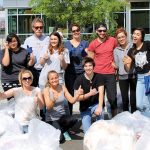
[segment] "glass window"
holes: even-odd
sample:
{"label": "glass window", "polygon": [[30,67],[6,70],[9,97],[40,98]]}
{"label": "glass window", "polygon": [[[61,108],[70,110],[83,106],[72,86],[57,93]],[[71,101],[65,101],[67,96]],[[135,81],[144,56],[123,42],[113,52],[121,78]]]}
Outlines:
{"label": "glass window", "polygon": [[148,9],[149,7],[149,2],[131,2],[131,9]]}
{"label": "glass window", "polygon": [[8,16],[8,33],[17,33],[17,16]]}
{"label": "glass window", "polygon": [[32,9],[18,9],[18,14],[32,14],[34,13],[30,10]]}
{"label": "glass window", "polygon": [[147,35],[148,34],[150,33],[150,22],[149,21],[150,11],[132,11],[131,14],[131,30],[132,32],[135,28],[140,27],[144,28]]}
{"label": "glass window", "polygon": [[11,15],[13,14],[17,14],[17,9],[8,9],[8,14],[12,14]]}
{"label": "glass window", "polygon": [[115,13],[114,16],[117,23],[117,27],[125,27],[125,23],[124,25],[125,21],[125,19],[124,21],[125,17],[126,17],[124,12],[120,12],[122,13]]}
{"label": "glass window", "polygon": [[28,33],[32,33],[32,29],[31,26],[32,20],[36,17],[41,17],[37,15],[38,16],[34,15],[19,15],[18,18],[18,34],[22,33],[20,34]]}

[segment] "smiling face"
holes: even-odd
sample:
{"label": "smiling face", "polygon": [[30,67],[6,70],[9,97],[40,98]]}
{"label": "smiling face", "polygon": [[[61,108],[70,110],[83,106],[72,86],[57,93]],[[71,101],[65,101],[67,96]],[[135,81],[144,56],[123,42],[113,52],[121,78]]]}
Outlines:
{"label": "smiling face", "polygon": [[11,42],[8,43],[8,44],[10,48],[10,49],[15,50],[18,48],[18,42],[16,38],[14,36],[11,41]]}
{"label": "smiling face", "polygon": [[140,30],[135,30],[133,33],[132,37],[133,41],[133,44],[138,44],[142,43],[142,34]]}
{"label": "smiling face", "polygon": [[42,22],[35,22],[32,28],[32,29],[34,32],[34,33],[37,37],[41,37],[42,35],[43,30],[43,26],[44,26]]}
{"label": "smiling face", "polygon": [[73,38],[77,38],[76,39],[80,38],[80,33],[81,35],[80,30],[78,26],[72,26],[71,30]]}
{"label": "smiling face", "polygon": [[99,27],[96,31],[97,34],[100,39],[105,39],[107,35],[107,29],[105,27],[101,26],[102,27]]}
{"label": "smiling face", "polygon": [[57,73],[53,72],[51,72],[50,74],[49,72],[48,78],[50,86],[55,87],[58,85],[59,85],[59,77]]}
{"label": "smiling face", "polygon": [[58,48],[59,42],[59,38],[57,36],[53,35],[51,35],[50,38],[50,43],[53,48]]}
{"label": "smiling face", "polygon": [[22,86],[28,87],[31,86],[33,80],[31,74],[29,73],[23,73],[21,78]]}
{"label": "smiling face", "polygon": [[124,46],[127,45],[127,37],[124,32],[119,32],[121,33],[118,33],[116,37],[120,46]]}
{"label": "smiling face", "polygon": [[84,64],[84,68],[85,72],[88,76],[94,73],[93,72],[94,67],[92,63],[90,62],[88,62]]}

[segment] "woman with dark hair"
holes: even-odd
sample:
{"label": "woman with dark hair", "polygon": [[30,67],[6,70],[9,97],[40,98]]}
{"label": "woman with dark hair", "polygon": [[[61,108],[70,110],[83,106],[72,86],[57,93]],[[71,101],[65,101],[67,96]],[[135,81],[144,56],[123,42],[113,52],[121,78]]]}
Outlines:
{"label": "woman with dark hair", "polygon": [[[118,46],[114,49],[114,56],[115,66],[118,71],[119,86],[120,88],[122,99],[123,107],[123,111],[129,111],[129,107],[131,106],[131,112],[132,114],[135,110],[136,112],[136,78],[134,73],[134,69],[131,69],[130,72],[127,72],[124,67],[123,60],[123,58],[125,55],[126,57],[129,50],[132,46],[132,44],[128,42],[127,37],[127,33],[124,28],[121,27],[116,30],[116,35],[115,35],[118,42]],[[129,91],[130,89],[130,93],[129,95]]]}
{"label": "woman with dark hair", "polygon": [[34,55],[31,52],[30,57],[27,51],[23,48],[22,49],[20,41],[17,35],[13,33],[12,33],[7,36],[5,46],[4,44],[4,48],[1,52],[0,50],[0,59],[2,67],[2,71],[1,78],[2,86],[4,90],[5,91],[13,87],[17,87],[20,86],[18,80],[18,75],[20,70],[29,66],[33,66],[35,61]]}
{"label": "woman with dark hair", "polygon": [[136,73],[137,73],[137,78],[136,95],[136,103],[137,109],[143,113],[143,114],[148,115],[150,116],[150,94],[146,94],[146,91],[144,78],[150,75],[150,43],[149,41],[145,41],[144,42],[145,32],[143,28],[136,28],[133,32],[132,38],[133,40],[133,47],[129,50],[128,55],[129,56],[125,56],[123,60],[126,70],[130,71],[130,70],[133,66],[134,65]]}
{"label": "woman with dark hair", "polygon": [[[83,58],[87,55],[86,50],[86,49],[88,46],[88,42],[84,40],[81,40],[81,33],[80,26],[77,24],[75,23],[71,25],[71,27],[72,39],[70,40],[65,43],[65,47],[69,50],[70,59],[70,63],[67,68],[65,72],[65,83],[67,88],[71,94],[72,96],[74,93],[74,91],[73,86],[76,78],[84,72],[83,68],[82,63]],[[69,103],[70,114],[72,114],[72,108],[73,108],[72,104]]]}
{"label": "woman with dark hair", "polygon": [[48,47],[44,47],[44,54],[43,51],[42,51],[40,59],[40,63],[43,67],[41,73],[40,72],[39,83],[39,87],[43,89],[45,86],[47,79],[47,73],[51,70],[55,70],[59,75],[59,81],[62,85],[64,82],[64,72],[67,66],[70,62],[69,54],[68,49],[67,49],[63,47],[61,37],[59,33],[57,32],[52,32],[50,35],[50,43]]}

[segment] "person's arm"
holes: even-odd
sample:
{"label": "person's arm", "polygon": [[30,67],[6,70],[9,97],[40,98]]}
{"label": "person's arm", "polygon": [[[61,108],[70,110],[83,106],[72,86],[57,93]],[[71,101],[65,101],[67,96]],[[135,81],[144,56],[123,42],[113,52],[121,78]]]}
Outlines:
{"label": "person's arm", "polygon": [[85,50],[88,56],[89,57],[94,58],[94,52],[93,51],[89,51],[89,49],[87,47]]}
{"label": "person's arm", "polygon": [[117,49],[118,48],[114,49],[113,56],[114,54],[114,62],[112,62],[112,66],[116,69],[120,69],[118,68],[119,64],[119,61],[117,53]]}
{"label": "person's arm", "polygon": [[76,102],[81,94],[83,94],[83,90],[81,89],[81,85],[78,89],[77,91],[76,89],[76,94],[75,92],[74,97],[72,96],[71,95],[68,91],[66,87],[64,85],[62,86],[65,94],[65,98],[71,103],[72,103],[72,104]]}
{"label": "person's arm", "polygon": [[12,89],[9,90],[4,92],[0,92],[0,100],[3,100],[14,96],[14,90]]}
{"label": "person's arm", "polygon": [[33,51],[30,55],[30,60],[29,58],[28,66],[33,66],[35,62],[35,57],[33,53]]}
{"label": "person's arm", "polygon": [[40,63],[43,67],[44,66],[49,57],[49,50],[47,49],[44,55],[40,57]]}
{"label": "person's arm", "polygon": [[99,101],[98,106],[95,111],[95,113],[94,111],[95,115],[100,115],[102,112],[103,105],[104,97],[104,86],[103,85],[98,87],[99,95]]}
{"label": "person's arm", "polygon": [[[66,55],[65,52],[66,54],[65,49],[63,54],[63,51],[60,55],[59,53],[60,64],[62,69],[65,70],[67,68],[68,64],[65,59],[67,58],[64,57],[68,57],[67,60],[68,60],[69,56],[69,51],[68,54],[67,52],[68,56],[64,56]],[[69,61],[70,63],[70,60]]]}
{"label": "person's arm", "polygon": [[130,69],[132,64],[132,59],[128,56],[124,56],[123,61],[125,70],[126,70],[128,73]]}
{"label": "person's arm", "polygon": [[[96,90],[96,88],[92,89],[90,89],[90,91],[88,93],[80,95],[77,101],[82,101],[86,100],[90,97],[95,95],[99,92]],[[76,93],[78,91],[76,90],[73,92]]]}
{"label": "person's arm", "polygon": [[41,110],[44,106],[44,101],[43,96],[41,90],[35,95],[35,101],[36,99],[38,106],[39,104],[39,106]]}
{"label": "person's arm", "polygon": [[50,98],[49,94],[50,96],[49,91],[49,87],[46,87],[43,92],[45,103],[47,110],[51,110],[54,106],[57,99],[54,95],[53,98]]}
{"label": "person's arm", "polygon": [[9,66],[10,62],[9,48],[8,42],[5,42],[4,47],[4,55],[2,59],[2,65],[5,66]]}

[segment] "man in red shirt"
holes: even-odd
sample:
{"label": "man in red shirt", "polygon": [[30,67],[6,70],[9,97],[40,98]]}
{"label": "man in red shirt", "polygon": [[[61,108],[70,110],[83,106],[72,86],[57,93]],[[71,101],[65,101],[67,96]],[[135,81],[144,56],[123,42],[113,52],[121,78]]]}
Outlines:
{"label": "man in red shirt", "polygon": [[99,74],[102,78],[104,78],[105,87],[108,100],[111,106],[112,114],[112,116],[115,116],[117,113],[117,100],[116,96],[117,96],[116,84],[115,69],[113,66],[114,59],[113,55],[113,51],[116,46],[117,46],[117,42],[116,39],[110,36],[107,36],[107,27],[105,23],[100,23],[96,28],[96,32],[98,36],[98,37],[89,44],[88,51],[89,56],[93,58],[95,62],[95,65],[94,72]]}

